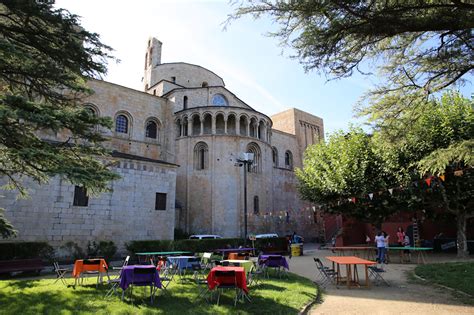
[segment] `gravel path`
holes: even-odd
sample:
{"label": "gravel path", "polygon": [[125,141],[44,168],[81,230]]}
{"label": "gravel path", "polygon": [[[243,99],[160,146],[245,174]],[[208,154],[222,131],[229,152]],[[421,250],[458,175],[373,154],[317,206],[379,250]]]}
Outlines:
{"label": "gravel path", "polygon": [[[329,284],[323,296],[323,303],[315,305],[310,311],[310,315],[321,314],[414,314],[420,315],[425,314],[433,315],[438,314],[467,314],[474,315],[474,307],[462,303],[454,298],[451,293],[433,286],[408,283],[407,273],[413,270],[416,265],[412,264],[394,264],[385,265],[384,277],[392,286],[374,286],[370,289],[358,288],[351,289],[341,286],[337,289]],[[315,281],[317,271],[312,257],[320,257],[324,264],[329,266],[331,264],[323,257],[335,255],[328,251],[315,249],[310,245],[310,250],[305,251],[305,256],[293,257],[289,262],[291,271]],[[452,261],[456,257],[450,256],[442,257],[428,257],[432,260],[441,261]],[[363,271],[359,270],[360,277],[364,278]],[[474,259],[469,260],[474,263]]]}

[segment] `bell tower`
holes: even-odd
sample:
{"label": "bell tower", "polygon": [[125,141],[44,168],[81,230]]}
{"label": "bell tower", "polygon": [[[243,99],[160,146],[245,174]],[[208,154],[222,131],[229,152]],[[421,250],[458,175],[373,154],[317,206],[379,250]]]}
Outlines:
{"label": "bell tower", "polygon": [[157,83],[156,81],[155,68],[156,67],[161,64],[161,60],[162,44],[157,38],[153,37],[149,38],[148,42],[145,56],[144,77],[143,84],[144,82],[144,91],[147,92],[150,87]]}

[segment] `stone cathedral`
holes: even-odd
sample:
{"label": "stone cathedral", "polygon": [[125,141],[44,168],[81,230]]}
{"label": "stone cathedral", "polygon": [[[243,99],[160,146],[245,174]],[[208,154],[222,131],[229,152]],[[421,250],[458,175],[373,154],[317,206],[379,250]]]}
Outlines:
{"label": "stone cathedral", "polygon": [[[105,144],[112,152],[110,159],[115,161],[114,169],[122,178],[110,183],[112,191],[98,196],[90,196],[80,187],[74,186],[58,176],[53,178],[44,186],[25,179],[30,195],[28,199],[16,199],[16,191],[0,191],[0,206],[6,209],[6,216],[18,231],[17,241],[46,241],[55,247],[72,240],[83,246],[88,241],[113,240],[122,251],[125,242],[133,240],[173,239],[175,229],[194,234],[216,234],[226,237],[242,237],[244,233],[244,171],[247,172],[248,233],[278,233],[282,235],[295,231],[307,237],[318,236],[320,227],[315,207],[300,200],[296,187],[297,182],[294,169],[302,166],[303,153],[307,146],[322,140],[324,134],[323,119],[294,108],[270,117],[253,109],[225,86],[223,78],[203,67],[183,62],[161,63],[162,42],[152,37],[147,43],[144,70],[144,92],[104,81],[92,80],[88,84],[95,93],[87,97],[84,105],[96,115],[113,117],[114,123],[112,130],[101,130],[109,140]],[[238,158],[244,152],[254,153],[254,162],[246,168],[239,167]],[[62,135],[45,134],[45,138],[60,139]]]}

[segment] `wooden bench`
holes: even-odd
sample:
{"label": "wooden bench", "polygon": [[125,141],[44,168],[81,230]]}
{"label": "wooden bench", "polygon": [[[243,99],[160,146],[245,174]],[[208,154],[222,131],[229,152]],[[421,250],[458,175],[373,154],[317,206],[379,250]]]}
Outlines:
{"label": "wooden bench", "polygon": [[0,261],[0,273],[22,272],[27,271],[34,271],[38,273],[44,268],[44,264],[41,259],[37,258],[38,259],[28,259],[8,260]]}

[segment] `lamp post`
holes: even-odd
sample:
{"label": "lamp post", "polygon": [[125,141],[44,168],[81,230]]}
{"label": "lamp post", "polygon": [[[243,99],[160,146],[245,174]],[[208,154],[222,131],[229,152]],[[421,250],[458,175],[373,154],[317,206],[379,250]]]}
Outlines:
{"label": "lamp post", "polygon": [[244,238],[245,246],[247,243],[247,175],[248,167],[253,164],[254,154],[252,153],[242,153],[240,157],[240,158],[237,159],[238,165],[240,167],[244,166]]}

